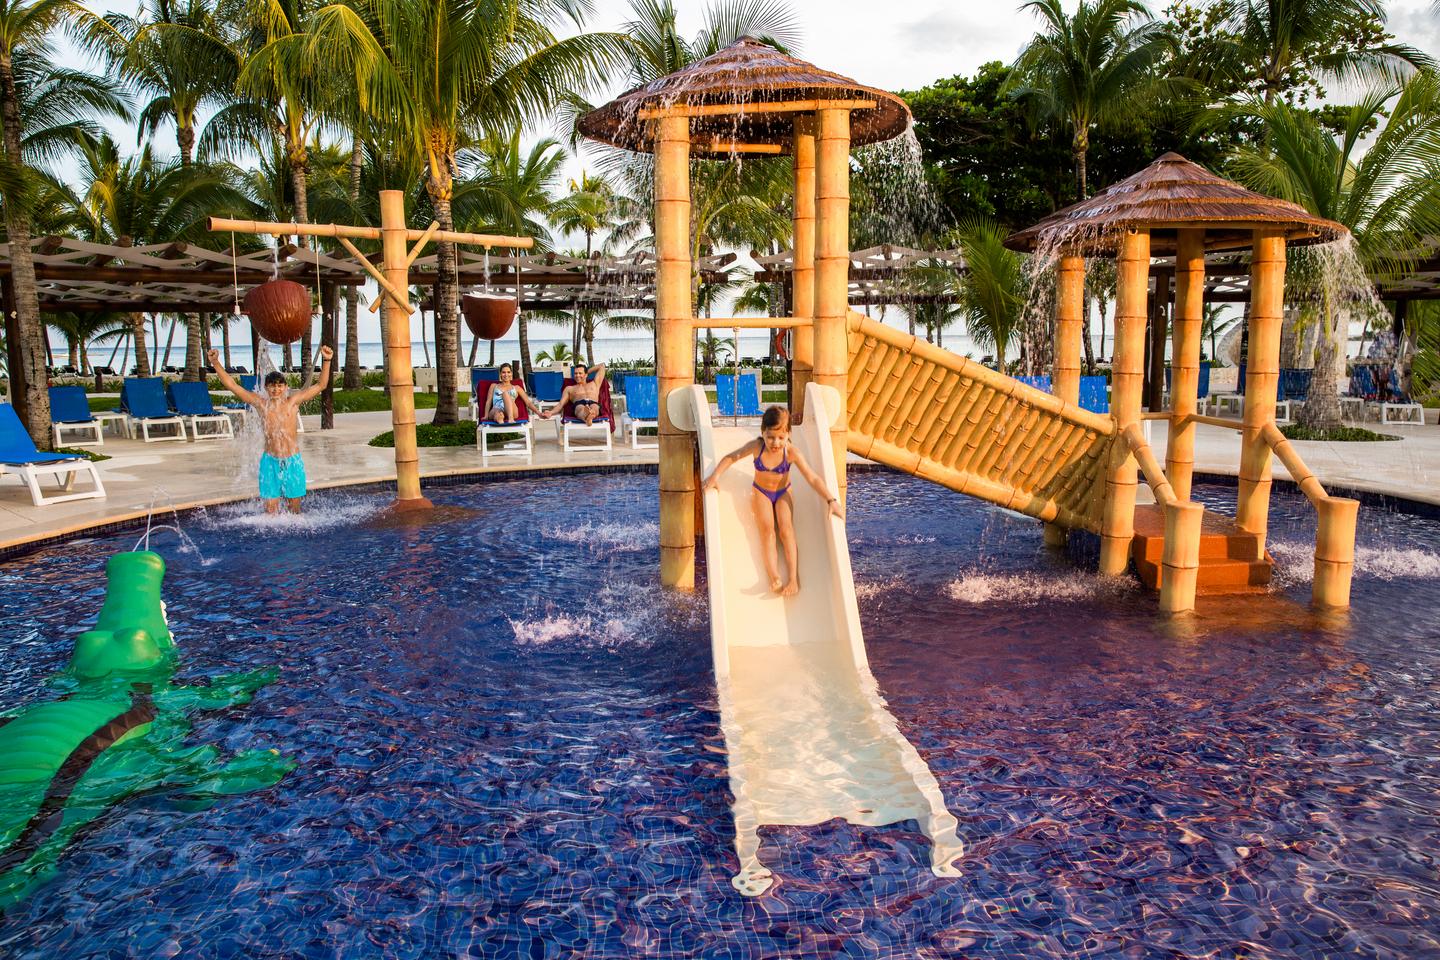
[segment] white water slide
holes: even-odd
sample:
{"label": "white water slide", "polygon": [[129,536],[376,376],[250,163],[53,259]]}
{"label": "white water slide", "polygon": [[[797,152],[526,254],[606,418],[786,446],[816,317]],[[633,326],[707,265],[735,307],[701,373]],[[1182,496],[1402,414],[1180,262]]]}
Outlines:
{"label": "white water slide", "polygon": [[[726,471],[717,490],[704,494],[705,543],[714,663],[723,731],[727,746],[739,869],[731,883],[745,896],[763,894],[774,878],[758,857],[760,825],[814,825],[837,817],[871,827],[915,819],[930,840],[932,872],[941,876],[959,875],[952,863],[963,851],[955,817],[946,809],[936,779],[889,712],[869,668],[861,630],[844,526],[797,473],[791,473],[801,586],[798,595],[785,600],[769,592],[750,500],[753,464],[745,458]],[[703,475],[708,475],[718,459],[758,436],[758,426],[734,427],[713,424],[703,387],[694,386],[670,395],[669,412],[676,423],[697,433]],[[838,393],[813,383],[807,387],[805,423],[794,432],[792,441],[832,491],[837,483],[828,429],[840,406]]]}

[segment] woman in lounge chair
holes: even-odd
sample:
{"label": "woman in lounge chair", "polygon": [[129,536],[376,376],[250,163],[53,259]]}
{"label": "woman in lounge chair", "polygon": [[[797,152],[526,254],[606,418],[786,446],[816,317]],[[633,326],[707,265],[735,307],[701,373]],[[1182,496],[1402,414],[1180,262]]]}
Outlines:
{"label": "woman in lounge chair", "polygon": [[499,369],[499,381],[490,381],[485,384],[486,392],[482,403],[479,407],[479,416],[481,420],[504,424],[518,422],[518,401],[523,400],[529,410],[539,410],[538,404],[526,392],[522,384],[514,381],[512,365],[504,362]]}

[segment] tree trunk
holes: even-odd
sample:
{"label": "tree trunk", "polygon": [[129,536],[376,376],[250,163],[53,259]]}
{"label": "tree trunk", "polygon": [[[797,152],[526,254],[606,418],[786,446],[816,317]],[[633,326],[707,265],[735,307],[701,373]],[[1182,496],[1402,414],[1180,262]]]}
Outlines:
{"label": "tree trunk", "polygon": [[186,125],[180,125],[177,121],[177,143],[179,150],[182,167],[190,167],[193,162],[194,145],[196,137],[194,127]]}
{"label": "tree trunk", "polygon": [[1088,291],[1082,291],[1082,339],[1085,369],[1085,374],[1092,377],[1095,373],[1095,362],[1094,349],[1091,336],[1091,318],[1090,309],[1091,299]]}
{"label": "tree trunk", "polygon": [[[302,384],[307,386],[312,382],[314,375],[314,361],[313,334],[311,329],[307,327],[301,338],[300,357],[300,364],[302,371]],[[323,329],[325,321],[322,307],[321,325]]]}
{"label": "tree trunk", "polygon": [[289,342],[282,346],[282,365],[287,372],[293,368],[294,362],[292,346]]}
{"label": "tree trunk", "polygon": [[152,371],[146,341],[145,318],[143,314],[132,314],[132,336],[136,357],[136,375],[146,379],[152,375]]}
{"label": "tree trunk", "polygon": [[589,317],[584,322],[584,336],[588,366],[593,367],[595,364],[594,338],[596,323],[594,317]]}
{"label": "tree trunk", "polygon": [[159,365],[161,369],[170,365],[169,362],[173,345],[173,340],[176,329],[178,325],[178,318],[172,316],[170,321],[164,353],[163,360]]}
{"label": "tree trunk", "polygon": [[[347,390],[360,389],[362,385],[359,344],[359,291],[357,286],[346,286],[345,294],[346,314],[346,344],[344,366],[343,388]],[[353,139],[349,173],[349,195],[352,203],[358,203],[363,169],[363,144],[358,137]],[[382,354],[385,349],[382,342]]]}
{"label": "tree trunk", "polygon": [[71,367],[78,371],[80,370],[79,351],[79,337],[67,338],[67,364]]}
{"label": "tree trunk", "polygon": [[82,339],[79,345],[79,370],[82,375],[88,376],[91,371],[91,367],[88,356],[88,344]]}
{"label": "tree trunk", "polygon": [[225,315],[224,320],[221,326],[221,332],[223,355],[222,360],[224,365],[227,370],[232,366],[231,353],[230,324],[230,319],[229,315]]}
{"label": "tree trunk", "polygon": [[[458,422],[458,384],[456,374],[459,362],[459,333],[457,251],[453,242],[437,243],[437,269],[435,321],[437,403],[432,422],[436,424],[453,424]],[[435,181],[432,174],[430,186],[435,205],[435,215],[441,230],[454,230],[451,206],[451,183],[447,173],[443,183]]]}
{"label": "tree trunk", "polygon": [[1075,163],[1077,196],[1077,200],[1082,200],[1086,198],[1088,185],[1087,156],[1087,146],[1077,144],[1073,151]]}
{"label": "tree trunk", "polygon": [[1304,426],[1316,429],[1329,429],[1341,427],[1342,423],[1339,402],[1339,382],[1336,372],[1338,353],[1338,329],[1337,317],[1328,302],[1322,302],[1321,328],[1317,340],[1315,366],[1312,372],[1307,400],[1297,413],[1297,421]]}
{"label": "tree trunk", "polygon": [[[7,231],[12,260],[10,295],[16,322],[8,328],[17,336],[21,368],[18,374],[24,385],[23,415],[26,427],[37,447],[42,450],[51,450],[51,420],[45,362],[46,331],[40,316],[33,253],[30,247],[31,227],[28,212],[18,198],[7,198],[5,205]],[[0,124],[3,128],[4,157],[14,168],[23,169],[24,162],[21,151],[22,121],[11,59],[7,52],[0,60]]]}
{"label": "tree trunk", "polygon": [[182,379],[189,381],[201,380],[202,352],[203,348],[202,339],[201,317],[197,314],[185,314],[185,321],[187,330],[185,367]]}
{"label": "tree trunk", "polygon": [[528,331],[528,318],[525,311],[519,309],[517,304],[517,321],[520,357],[520,361],[527,383],[530,377],[532,369],[530,347]]}
{"label": "tree trunk", "polygon": [[475,363],[478,350],[478,336],[472,335],[472,340],[467,367],[473,367]]}

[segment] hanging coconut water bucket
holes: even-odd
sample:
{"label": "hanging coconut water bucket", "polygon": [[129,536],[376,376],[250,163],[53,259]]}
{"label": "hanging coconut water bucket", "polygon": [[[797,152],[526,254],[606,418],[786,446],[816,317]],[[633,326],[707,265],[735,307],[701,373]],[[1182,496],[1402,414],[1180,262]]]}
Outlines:
{"label": "hanging coconut water bucket", "polygon": [[309,290],[302,284],[291,280],[277,279],[259,284],[249,290],[244,297],[243,306],[254,328],[264,340],[277,344],[292,343],[300,339],[312,324],[312,304]]}

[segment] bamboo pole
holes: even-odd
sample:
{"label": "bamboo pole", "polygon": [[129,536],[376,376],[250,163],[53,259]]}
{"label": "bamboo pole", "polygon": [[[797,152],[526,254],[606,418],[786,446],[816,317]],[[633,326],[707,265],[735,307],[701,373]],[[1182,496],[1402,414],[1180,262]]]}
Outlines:
{"label": "bamboo pole", "polygon": [[[1117,263],[1116,331],[1112,375],[1112,417],[1118,430],[1138,421],[1140,416],[1149,270],[1150,235],[1148,229],[1131,229],[1123,235]],[[1106,485],[1100,561],[1100,572],[1105,575],[1119,575],[1127,569],[1134,528],[1134,513],[1137,479],[1137,465],[1127,443],[1118,442],[1111,445]]]}
{"label": "bamboo pole", "polygon": [[1176,284],[1173,326],[1171,404],[1165,471],[1178,499],[1186,502],[1190,499],[1194,462],[1195,422],[1190,419],[1196,412],[1198,400],[1199,366],[1204,290],[1204,264],[1203,229],[1179,230],[1175,272]]}
{"label": "bamboo pole", "polygon": [[694,589],[696,479],[693,437],[670,419],[667,400],[670,393],[690,386],[694,379],[692,343],[689,168],[690,140],[688,120],[681,116],[663,118],[655,122],[655,193],[657,377],[660,421],[659,425],[661,585],[687,591]]}
{"label": "bamboo pole", "polygon": [[[383,239],[385,226],[379,228],[347,225],[269,222],[208,217],[207,229],[212,232],[231,232],[280,236],[311,236],[375,240]],[[405,228],[402,243],[424,239],[476,246],[533,248],[534,238],[434,230],[420,230]],[[402,246],[399,263],[407,262],[407,250]]]}
{"label": "bamboo pole", "polygon": [[1198,577],[1200,544],[1204,511],[1202,504],[1186,501],[1172,501],[1164,506],[1165,526],[1160,581],[1160,606],[1162,611],[1173,614],[1194,610]]}
{"label": "bamboo pole", "polygon": [[1084,257],[1075,255],[1065,255],[1060,258],[1057,270],[1055,357],[1053,375],[1054,395],[1066,403],[1079,404],[1080,362],[1083,332],[1083,290],[1085,275]]}
{"label": "bamboo pole", "polygon": [[[1080,362],[1083,331],[1083,292],[1085,271],[1084,258],[1076,255],[1064,255],[1060,258],[1057,271],[1056,312],[1056,338],[1053,377],[1054,395],[1065,403],[1079,405]],[[1044,527],[1044,542],[1050,547],[1064,547],[1068,541],[1068,531],[1053,524]]]}
{"label": "bamboo pole", "polygon": [[849,269],[849,181],[850,115],[848,107],[821,109],[816,115],[816,193],[814,382],[834,388],[841,395],[840,413],[831,426],[831,437],[838,488],[835,492],[843,506],[846,498],[846,465],[848,425],[846,372],[848,355]]}
{"label": "bamboo pole", "polygon": [[[387,338],[386,349],[395,456],[397,506],[408,508],[426,508],[431,504],[421,493],[419,476],[409,315],[393,298],[386,296],[384,306]],[[404,192],[396,190],[380,191],[380,232],[387,284],[395,291],[409,290],[406,250],[408,230],[405,225]]]}
{"label": "bamboo pole", "polygon": [[[815,118],[810,114],[795,117],[793,131],[793,170],[794,186],[793,249],[791,283],[791,311],[794,316],[813,317],[815,300],[815,235],[816,225]],[[803,420],[805,386],[811,381],[813,374],[815,333],[813,326],[794,330],[792,344],[790,408],[793,420],[798,423]]]}
{"label": "bamboo pole", "polygon": [[1243,421],[1236,522],[1239,527],[1254,536],[1256,551],[1253,560],[1264,559],[1271,485],[1271,448],[1265,437],[1265,425],[1273,425],[1278,384],[1280,339],[1283,314],[1284,277],[1286,258],[1284,233],[1273,229],[1255,230],[1251,264],[1251,292],[1245,402]]}
{"label": "bamboo pole", "polygon": [[1319,514],[1312,588],[1312,600],[1315,605],[1325,607],[1349,607],[1353,568],[1355,535],[1359,501],[1346,498],[1327,497],[1315,504]]}

